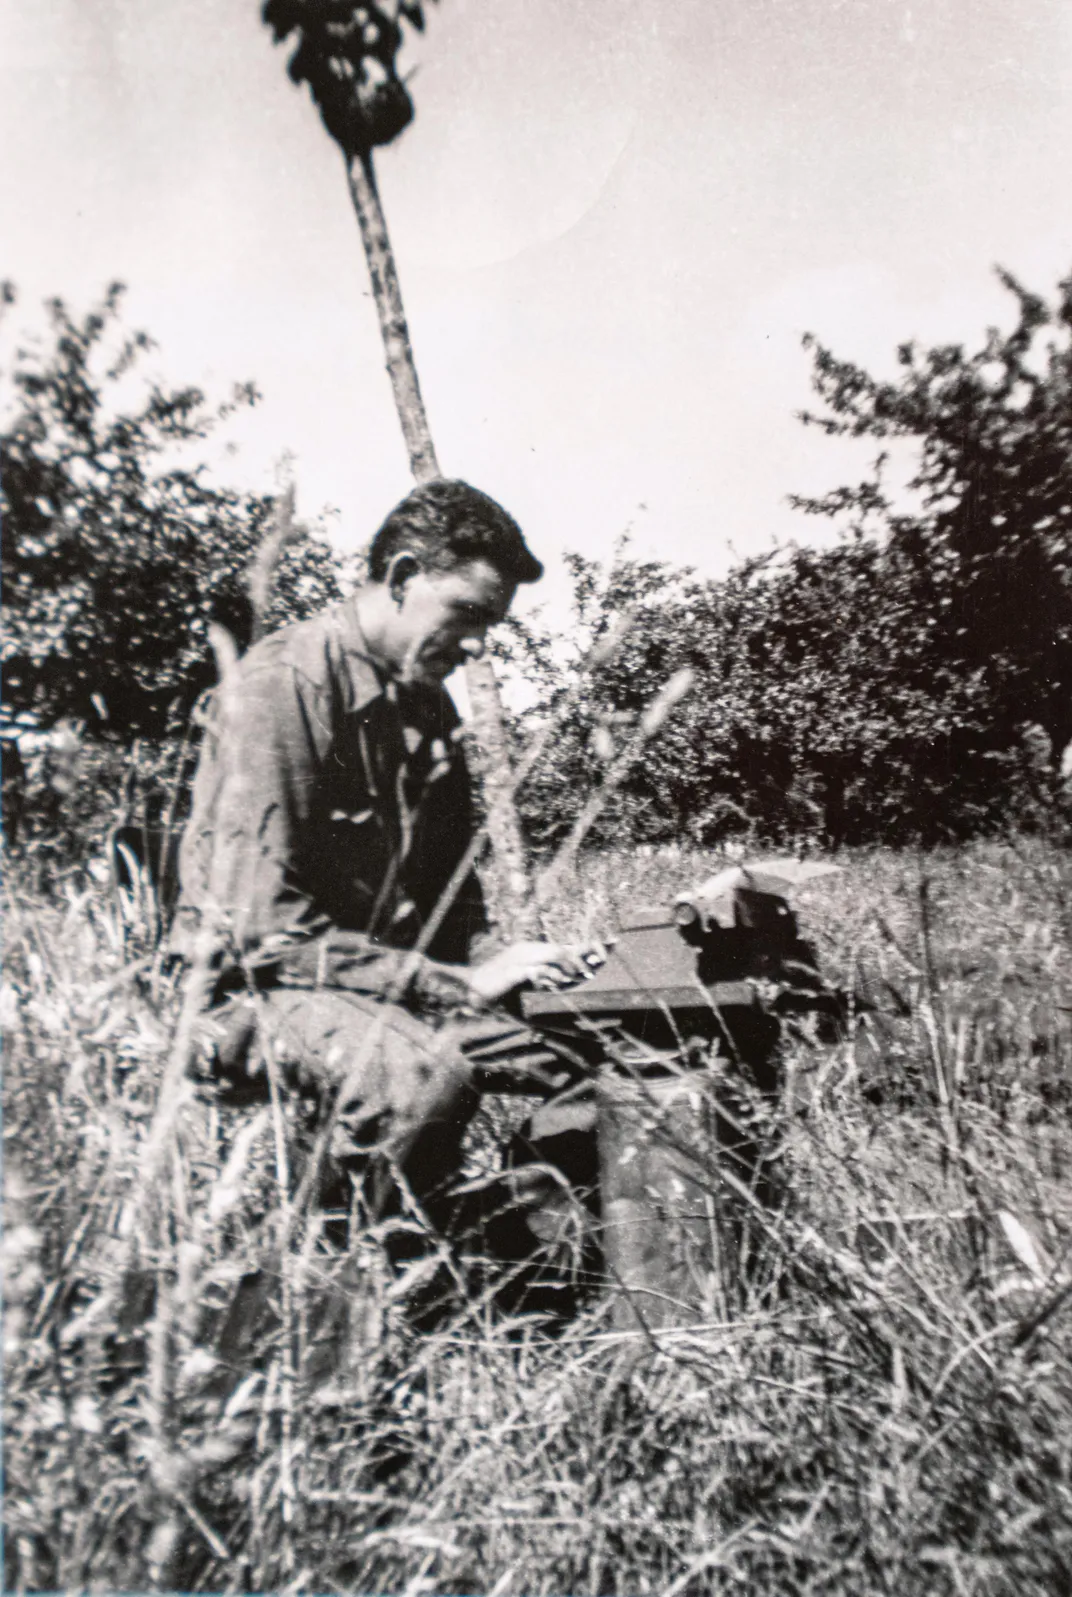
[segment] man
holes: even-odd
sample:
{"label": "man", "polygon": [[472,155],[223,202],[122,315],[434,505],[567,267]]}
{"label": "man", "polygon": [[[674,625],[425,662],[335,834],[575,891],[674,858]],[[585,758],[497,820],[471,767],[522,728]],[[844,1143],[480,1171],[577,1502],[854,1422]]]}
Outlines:
{"label": "man", "polygon": [[285,1082],[344,1109],[374,1213],[398,1202],[398,1180],[433,1209],[458,1170],[462,1136],[478,1102],[480,1084],[466,1043],[489,1032],[472,1020],[527,983],[560,984],[587,973],[583,957],[545,942],[517,943],[476,964],[468,963],[472,939],[485,928],[478,882],[471,874],[422,952],[422,932],[473,835],[469,782],[458,737],[459,718],[442,682],[458,665],[482,652],[487,630],[506,616],[517,586],[543,574],[515,523],[495,501],[460,481],[436,481],[416,489],[387,518],[369,549],[369,582],[343,603],[260,641],[226,676],[202,753],[180,863],[179,947],[214,960],[218,1068],[226,1075],[258,1070],[268,1048]]}

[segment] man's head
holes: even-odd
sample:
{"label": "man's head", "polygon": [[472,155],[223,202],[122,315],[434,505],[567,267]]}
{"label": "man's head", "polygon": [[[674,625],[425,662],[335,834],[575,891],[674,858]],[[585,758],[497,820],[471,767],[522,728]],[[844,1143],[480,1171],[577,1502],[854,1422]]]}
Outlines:
{"label": "man's head", "polygon": [[371,583],[382,592],[378,645],[388,667],[403,680],[438,684],[468,657],[480,656],[488,628],[505,617],[518,584],[537,581],[543,568],[530,552],[516,523],[493,499],[462,482],[439,480],[417,488],[391,512],[372,542],[368,558]]}
{"label": "man's head", "polygon": [[372,541],[368,557],[369,575],[373,582],[385,582],[392,559],[403,551],[414,556],[425,571],[446,571],[478,558],[494,566],[512,586],[539,581],[544,568],[528,549],[520,529],[511,516],[489,496],[459,480],[437,480],[417,487],[391,511]]}

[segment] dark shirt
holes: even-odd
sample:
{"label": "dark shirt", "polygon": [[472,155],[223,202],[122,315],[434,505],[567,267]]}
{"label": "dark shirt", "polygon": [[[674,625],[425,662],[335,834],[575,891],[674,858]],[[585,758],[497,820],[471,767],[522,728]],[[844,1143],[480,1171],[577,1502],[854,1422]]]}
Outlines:
{"label": "dark shirt", "polygon": [[401,996],[418,1008],[460,998],[465,985],[442,964],[463,964],[472,939],[485,925],[479,886],[471,873],[423,958],[398,952],[412,949],[473,834],[471,792],[453,703],[442,688],[399,685],[370,660],[352,599],[260,641],[229,673],[210,711],[180,858],[181,894],[176,933],[179,950],[191,955],[200,929],[207,926],[225,973],[254,965],[261,981],[344,987],[381,996]]}

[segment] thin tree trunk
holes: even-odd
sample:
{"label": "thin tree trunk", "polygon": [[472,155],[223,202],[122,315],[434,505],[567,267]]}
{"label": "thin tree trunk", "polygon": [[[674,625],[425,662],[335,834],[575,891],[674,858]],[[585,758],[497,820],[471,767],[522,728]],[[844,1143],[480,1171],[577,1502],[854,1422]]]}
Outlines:
{"label": "thin tree trunk", "polygon": [[347,162],[351,196],[358,218],[383,337],[387,367],[413,475],[419,484],[441,476],[422,398],[392,250],[375,179],[371,151],[357,154]]}
{"label": "thin tree trunk", "polygon": [[514,780],[504,726],[499,686],[489,657],[467,661],[466,672],[474,732],[477,772],[482,789],[492,850],[490,881],[486,881],[491,919],[512,939],[538,935],[538,905],[530,885],[526,857],[513,794]]}
{"label": "thin tree trunk", "polygon": [[[421,394],[393,253],[375,179],[371,151],[357,153],[347,163],[349,186],[364,245],[385,348],[386,364],[414,478],[420,484],[441,476]],[[477,765],[483,791],[494,858],[491,880],[487,884],[491,919],[510,938],[535,929],[535,910],[530,894],[525,852],[515,806],[508,795],[511,775],[500,693],[490,658],[467,663],[466,672],[478,752]]]}

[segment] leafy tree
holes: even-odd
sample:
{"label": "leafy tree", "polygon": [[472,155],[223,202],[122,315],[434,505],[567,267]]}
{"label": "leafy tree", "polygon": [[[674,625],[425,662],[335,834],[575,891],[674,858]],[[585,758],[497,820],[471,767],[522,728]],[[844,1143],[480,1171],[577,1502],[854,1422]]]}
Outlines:
{"label": "leafy tree", "polygon": [[[807,837],[826,843],[938,841],[1002,824],[1019,804],[1024,747],[1020,737],[997,759],[988,741],[989,702],[979,674],[966,674],[944,657],[944,620],[950,601],[942,568],[935,571],[911,549],[859,536],[826,550],[798,550],[746,563],[719,582],[623,557],[608,572],[575,557],[575,654],[554,637],[529,631],[507,643],[514,665],[542,687],[538,714],[562,716],[559,732],[524,795],[525,824],[536,844],[551,844],[563,835],[659,684],[683,665],[695,671],[696,688],[637,761],[623,789],[610,800],[595,834],[599,841],[716,841],[738,832],[790,844]],[[576,691],[577,659],[626,605],[634,610],[633,626],[617,654]]]}
{"label": "leafy tree", "polygon": [[[1012,334],[991,333],[973,355],[956,346],[900,349],[901,379],[882,383],[810,340],[822,412],[805,418],[830,433],[916,441],[915,507],[895,505],[885,489],[881,456],[872,479],[802,505],[848,523],[834,548],[792,550],[743,565],[719,583],[630,560],[624,550],[609,573],[575,559],[577,637],[593,638],[625,602],[639,607],[631,634],[614,660],[595,674],[573,706],[525,800],[531,835],[551,841],[565,830],[650,692],[678,666],[692,666],[698,685],[605,812],[601,837],[709,839],[743,828],[783,842],[809,834],[827,843],[932,841],[1015,824],[1041,825],[1059,785],[1056,759],[1072,733],[1072,281],[1063,284],[1052,309],[1004,276],[1020,312]],[[524,641],[549,714],[560,708],[577,666],[559,643],[531,636]]]}
{"label": "leafy tree", "polygon": [[[145,334],[124,332],[119,317],[122,289],[113,285],[100,305],[79,321],[59,299],[49,303],[50,338],[45,349],[20,348],[5,379],[0,506],[3,515],[4,691],[7,709],[33,713],[46,726],[61,718],[79,719],[124,739],[161,736],[215,678],[208,642],[208,623],[218,619],[244,641],[251,619],[246,573],[272,513],[271,499],[212,485],[188,455],[234,407],[255,402],[252,387],[237,388],[228,403],[213,413],[198,388],[170,390],[139,382],[138,361],[151,344]],[[338,593],[335,558],[326,543],[306,535],[293,540],[282,555],[273,620],[310,613]],[[142,390],[127,404],[131,386]]]}
{"label": "leafy tree", "polygon": [[1016,301],[1018,316],[1011,334],[992,329],[974,354],[955,344],[924,350],[909,342],[897,351],[902,374],[897,381],[879,381],[809,338],[814,358],[813,382],[825,409],[802,418],[831,435],[912,440],[918,449],[918,468],[910,486],[920,502],[914,514],[895,508],[882,488],[881,459],[870,482],[799,503],[809,511],[877,528],[891,549],[927,566],[942,601],[940,655],[946,669],[979,683],[987,704],[987,744],[993,751],[1011,747],[1025,722],[1041,724],[1058,751],[1072,736],[1072,276],[1060,284],[1052,307],[1002,271],[1000,279]]}

